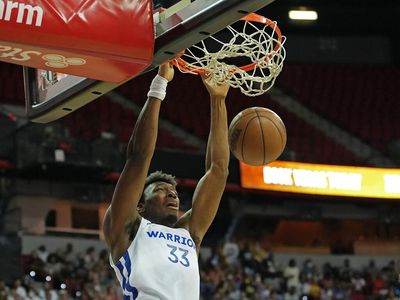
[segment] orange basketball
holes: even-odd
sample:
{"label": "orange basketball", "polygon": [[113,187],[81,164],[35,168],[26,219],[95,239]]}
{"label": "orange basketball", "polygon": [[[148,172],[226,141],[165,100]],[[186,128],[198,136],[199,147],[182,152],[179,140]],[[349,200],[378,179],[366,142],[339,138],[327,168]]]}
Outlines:
{"label": "orange basketball", "polygon": [[234,117],[229,127],[229,142],[230,148],[234,156],[239,160],[247,164],[258,166],[267,164],[277,159],[282,153],[286,144],[287,138],[285,125],[279,116],[271,110],[261,107],[251,107],[242,111]]}

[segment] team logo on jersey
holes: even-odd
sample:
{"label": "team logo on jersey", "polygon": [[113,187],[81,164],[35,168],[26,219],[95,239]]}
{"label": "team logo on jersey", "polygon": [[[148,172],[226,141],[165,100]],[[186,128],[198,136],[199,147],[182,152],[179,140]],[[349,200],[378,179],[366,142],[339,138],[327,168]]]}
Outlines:
{"label": "team logo on jersey", "polygon": [[149,238],[155,238],[162,239],[177,243],[179,244],[188,246],[195,249],[195,245],[192,239],[176,234],[166,233],[160,231],[156,231],[152,230],[153,231],[148,231],[146,232]]}

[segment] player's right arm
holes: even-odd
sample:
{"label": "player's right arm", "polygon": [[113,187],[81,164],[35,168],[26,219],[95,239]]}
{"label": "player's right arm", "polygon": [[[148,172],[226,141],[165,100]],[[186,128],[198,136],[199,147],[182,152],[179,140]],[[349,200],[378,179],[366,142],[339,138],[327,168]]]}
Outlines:
{"label": "player's right arm", "polygon": [[[142,194],[151,161],[155,148],[158,130],[158,120],[161,103],[160,99],[153,97],[149,97],[144,105],[135,125],[127,148],[127,159],[124,167],[116,186],[111,203],[106,212],[103,223],[103,230],[106,241],[114,261],[118,260],[129,246],[130,238],[135,234],[140,223],[141,218],[137,210],[137,206]],[[160,66],[158,74],[169,81],[172,80],[174,71],[170,64],[165,64]]]}

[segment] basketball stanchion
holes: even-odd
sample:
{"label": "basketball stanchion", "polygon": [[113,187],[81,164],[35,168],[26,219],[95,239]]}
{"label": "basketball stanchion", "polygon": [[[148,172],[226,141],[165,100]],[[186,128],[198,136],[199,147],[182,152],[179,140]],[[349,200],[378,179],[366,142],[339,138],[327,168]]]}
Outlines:
{"label": "basketball stanchion", "polygon": [[214,35],[209,37],[187,49],[172,61],[182,73],[197,74],[209,74],[210,80],[216,83],[221,83],[225,82],[235,88],[239,88],[241,92],[248,96],[258,96],[263,94],[269,90],[273,85],[277,76],[280,74],[286,54],[284,46],[286,38],[282,34],[276,22],[270,20],[262,16],[253,13],[243,18],[239,21],[220,32]]}

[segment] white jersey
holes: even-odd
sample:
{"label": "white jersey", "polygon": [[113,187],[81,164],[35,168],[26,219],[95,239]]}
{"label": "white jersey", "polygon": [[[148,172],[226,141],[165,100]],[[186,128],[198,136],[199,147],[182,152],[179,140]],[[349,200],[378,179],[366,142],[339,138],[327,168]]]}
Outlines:
{"label": "white jersey", "polygon": [[199,291],[200,280],[196,247],[187,230],[182,228],[174,228],[152,223],[146,219],[142,218],[139,228],[133,241],[120,259],[114,264],[110,255],[110,262],[122,287],[125,300],[198,300],[200,296]]}

